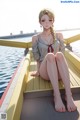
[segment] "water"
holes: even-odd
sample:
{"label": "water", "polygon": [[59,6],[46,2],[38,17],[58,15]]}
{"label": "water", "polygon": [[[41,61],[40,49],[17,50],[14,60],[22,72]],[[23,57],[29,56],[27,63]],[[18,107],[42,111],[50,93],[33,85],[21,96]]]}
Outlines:
{"label": "water", "polygon": [[[6,47],[0,46],[0,98],[4,92],[4,90],[5,90],[7,86],[10,81],[11,78],[18,65],[20,61],[24,55],[24,50],[26,50],[22,48],[18,48]],[[74,43],[71,43],[72,49],[75,54],[80,57],[80,40]],[[76,30],[78,31],[70,31],[62,32],[64,36],[64,38],[68,38],[74,35],[79,34],[80,34],[80,30]],[[14,39],[12,40],[23,41],[28,41],[26,40],[30,41],[31,39],[31,37],[27,37],[25,38]]]}
{"label": "water", "polygon": [[[9,83],[12,76],[17,67],[24,55],[24,50],[26,49],[22,48],[17,48],[13,47],[15,48],[11,47],[0,46],[0,99],[1,97],[4,92],[4,91],[6,88],[8,84]],[[30,38],[23,38],[21,39],[17,39],[17,41],[28,41],[26,40]],[[14,40],[16,40],[15,38]]]}

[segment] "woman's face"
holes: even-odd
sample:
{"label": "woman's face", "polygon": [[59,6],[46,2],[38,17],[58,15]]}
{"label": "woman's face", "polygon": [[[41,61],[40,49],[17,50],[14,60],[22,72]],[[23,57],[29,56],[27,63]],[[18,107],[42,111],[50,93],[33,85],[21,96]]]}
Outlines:
{"label": "woman's face", "polygon": [[41,22],[40,23],[43,27],[44,29],[48,29],[53,26],[53,19],[49,18],[49,16],[47,15],[43,15],[41,18]]}

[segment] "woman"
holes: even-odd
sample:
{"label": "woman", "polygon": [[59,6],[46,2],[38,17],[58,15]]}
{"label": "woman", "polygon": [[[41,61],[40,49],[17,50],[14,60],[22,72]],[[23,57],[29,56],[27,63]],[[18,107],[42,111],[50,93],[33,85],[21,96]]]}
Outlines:
{"label": "woman", "polygon": [[61,77],[63,83],[65,88],[65,98],[67,102],[67,109],[70,113],[71,112],[76,110],[76,107],[73,100],[71,91],[70,86],[70,79],[69,75],[68,66],[66,60],[64,56],[64,52],[63,35],[60,33],[55,33],[53,29],[54,18],[54,14],[49,10],[48,9],[44,9],[43,11],[42,9],[39,15],[39,22],[42,27],[43,27],[43,31],[37,35],[33,36],[32,39],[32,45],[33,53],[34,57],[37,62],[37,71],[34,73],[31,74],[34,76],[39,76],[39,75],[46,80],[50,80],[54,91],[54,98],[55,106],[55,110],[59,112],[65,112],[66,110],[65,106],[62,101],[59,89],[58,83],[58,79]]}

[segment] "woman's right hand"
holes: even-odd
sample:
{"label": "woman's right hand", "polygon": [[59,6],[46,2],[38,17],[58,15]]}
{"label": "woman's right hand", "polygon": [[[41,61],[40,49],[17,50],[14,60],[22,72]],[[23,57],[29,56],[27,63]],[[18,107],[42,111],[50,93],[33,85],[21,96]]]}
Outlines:
{"label": "woman's right hand", "polygon": [[39,72],[37,71],[35,71],[31,73],[31,76],[38,76],[36,77],[40,76]]}

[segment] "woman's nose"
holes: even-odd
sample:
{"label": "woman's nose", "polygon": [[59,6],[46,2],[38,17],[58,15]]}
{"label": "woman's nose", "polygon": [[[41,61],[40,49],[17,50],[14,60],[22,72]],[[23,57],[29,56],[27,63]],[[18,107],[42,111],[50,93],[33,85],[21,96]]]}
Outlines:
{"label": "woman's nose", "polygon": [[46,24],[50,23],[48,22],[50,21],[46,21]]}

